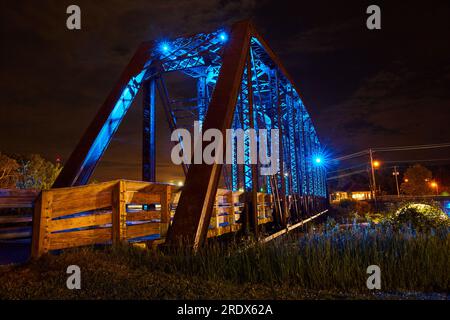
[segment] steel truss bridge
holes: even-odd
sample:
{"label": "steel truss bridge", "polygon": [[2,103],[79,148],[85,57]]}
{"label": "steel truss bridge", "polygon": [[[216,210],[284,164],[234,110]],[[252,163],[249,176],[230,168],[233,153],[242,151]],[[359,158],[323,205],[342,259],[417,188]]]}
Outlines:
{"label": "steel truss bridge", "polygon": [[[154,41],[142,43],[127,66],[70,157],[53,187],[67,187],[87,184],[96,166],[139,91],[143,90],[143,129],[142,180],[147,181],[156,181],[155,118],[156,94],[160,97],[170,130],[181,128],[191,128],[195,120],[201,123],[203,131],[212,128],[219,129],[225,137],[226,129],[278,129],[280,133],[279,173],[273,176],[259,176],[259,164],[250,164],[250,140],[246,138],[244,144],[244,164],[237,164],[237,159],[233,155],[233,164],[200,164],[182,165],[186,178],[173,222],[169,232],[167,242],[174,244],[181,239],[191,242],[195,247],[204,242],[214,202],[216,190],[221,182],[226,188],[234,191],[243,189],[248,195],[248,214],[250,227],[257,233],[257,224],[253,219],[256,214],[256,193],[262,191],[273,194],[279,204],[277,218],[279,226],[285,225],[289,210],[299,215],[305,211],[317,212],[323,209],[327,196],[325,168],[319,164],[322,149],[311,119],[302,101],[299,90],[279,59],[249,21],[241,21],[231,27],[211,32],[179,37],[168,41]],[[180,72],[196,83],[196,90],[189,99],[172,99],[166,79],[169,73]],[[270,139],[266,139],[266,150],[270,150]],[[234,155],[238,152],[234,145]]]}

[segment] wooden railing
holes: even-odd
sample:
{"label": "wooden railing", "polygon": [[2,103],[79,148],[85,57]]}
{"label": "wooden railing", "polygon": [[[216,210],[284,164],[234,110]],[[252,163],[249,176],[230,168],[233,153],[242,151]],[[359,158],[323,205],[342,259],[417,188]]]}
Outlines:
{"label": "wooden railing", "polygon": [[38,194],[37,190],[6,189],[0,189],[0,211],[2,211],[0,215],[0,240],[13,241],[31,239],[31,226],[32,216],[31,214],[34,201]]}
{"label": "wooden railing", "polygon": [[[144,241],[163,242],[171,221],[171,186],[137,181],[118,180],[114,181],[75,187],[45,190],[40,193],[32,190],[0,190],[0,208],[28,208],[29,214],[18,213],[0,216],[0,239],[30,238],[32,228],[32,257],[36,258],[49,251],[87,245],[115,243],[123,241]],[[240,230],[243,224],[240,220],[244,205],[246,194],[242,192],[234,192],[224,189],[218,189],[207,237],[214,237]],[[271,195],[258,192],[258,223],[263,224],[272,221],[273,200]],[[177,197],[176,195],[172,205],[172,218],[175,211]],[[5,228],[6,223],[15,223],[15,228]],[[30,213],[34,209],[33,219]]]}
{"label": "wooden railing", "polygon": [[[242,225],[241,221],[239,220],[244,209],[244,205],[246,194],[241,191],[234,192],[230,190],[218,188],[215,201],[207,236],[208,238],[220,236],[227,233],[235,232],[241,229]],[[264,224],[273,221],[272,213],[274,204],[272,195],[262,193],[258,193],[258,224]],[[179,194],[176,194],[172,206],[172,215],[173,217],[178,202]]]}
{"label": "wooden railing", "polygon": [[115,243],[127,240],[152,240],[164,238],[170,222],[170,206],[171,186],[137,181],[119,180],[115,181],[76,187],[54,189],[42,191],[36,201],[33,222],[32,257],[38,257],[44,253],[53,250],[86,245],[109,243]]}

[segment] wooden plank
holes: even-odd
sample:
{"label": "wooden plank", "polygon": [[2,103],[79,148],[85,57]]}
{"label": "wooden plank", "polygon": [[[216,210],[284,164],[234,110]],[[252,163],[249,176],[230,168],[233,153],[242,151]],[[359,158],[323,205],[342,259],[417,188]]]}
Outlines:
{"label": "wooden plank", "polygon": [[141,224],[129,226],[127,228],[127,239],[129,239],[146,236],[154,234],[159,234],[160,232],[160,223],[144,223],[146,224]]}
{"label": "wooden plank", "polygon": [[125,195],[125,199],[126,203],[137,204],[152,204],[157,203],[158,205],[161,201],[161,196],[160,194],[144,192],[132,191],[126,191]]}
{"label": "wooden plank", "polygon": [[8,230],[2,229],[0,229],[0,240],[20,239],[21,238],[30,238],[32,234],[31,230],[31,226],[27,231],[26,228],[22,227],[18,227],[16,228],[8,228]]}
{"label": "wooden plank", "polygon": [[231,194],[231,190],[220,188],[217,189],[216,197],[220,196],[224,196],[229,194],[230,192]]}
{"label": "wooden plank", "polygon": [[0,197],[18,196],[25,197],[37,197],[39,193],[40,192],[34,189],[0,189]]}
{"label": "wooden plank", "polygon": [[161,211],[138,211],[134,212],[128,212],[127,215],[127,221],[141,221],[148,220],[161,219]]}
{"label": "wooden plank", "polygon": [[0,224],[4,224],[19,223],[31,222],[32,221],[32,217],[31,215],[21,216],[15,215],[11,215],[13,216],[0,216]]}
{"label": "wooden plank", "polygon": [[271,222],[272,222],[272,217],[264,217],[266,218],[262,218],[258,219],[258,223],[259,225],[264,224]]}
{"label": "wooden plank", "polygon": [[96,229],[92,229],[79,231],[49,234],[49,250],[61,249],[65,248],[96,244],[105,243],[111,240],[111,228],[100,228]]}
{"label": "wooden plank", "polygon": [[160,193],[165,192],[167,188],[170,185],[166,184],[156,183],[138,181],[128,180],[122,180],[125,184],[125,189],[128,191],[137,191],[151,193]]}
{"label": "wooden plank", "polygon": [[274,239],[282,235],[303,225],[329,211],[327,209],[307,219],[290,226],[289,224],[286,228],[279,231],[265,238],[260,241],[261,243],[265,243]]}
{"label": "wooden plank", "polygon": [[65,219],[55,220],[49,221],[48,231],[52,232],[70,229],[81,228],[112,223],[111,212],[107,212],[109,213],[92,214],[84,216]]}
{"label": "wooden plank", "polygon": [[78,194],[74,194],[73,198],[69,198],[66,200],[54,200],[53,203],[52,218],[60,217],[66,215],[98,209],[110,207],[112,204],[112,191],[107,191],[103,192],[86,194],[84,192],[82,197]]}
{"label": "wooden plank", "polygon": [[119,180],[112,181],[106,182],[101,183],[91,184],[80,186],[69,187],[52,189],[50,190],[53,194],[55,201],[64,201],[69,200],[75,196],[75,195],[79,195],[79,197],[103,192],[108,191],[112,191],[113,187],[117,184]]}
{"label": "wooden plank", "polygon": [[170,226],[171,218],[171,213],[170,206],[172,191],[172,187],[168,185],[167,184],[165,189],[161,194],[161,218],[160,229],[159,234],[160,232],[161,237],[166,237],[168,230]]}
{"label": "wooden plank", "polygon": [[33,207],[33,203],[35,199],[35,197],[34,196],[30,197],[14,196],[9,196],[5,197],[1,196],[0,199],[0,208],[29,208]]}
{"label": "wooden plank", "polygon": [[40,256],[48,251],[48,232],[47,230],[48,222],[50,219],[52,207],[52,198],[53,194],[49,191],[42,191],[35,203],[35,206],[33,218],[33,231],[32,236],[31,257],[34,259],[39,258]]}
{"label": "wooden plank", "polygon": [[126,240],[127,236],[127,230],[126,223],[127,217],[125,195],[125,184],[123,180],[120,180],[114,188],[112,195],[112,238],[113,244],[117,244],[121,242]]}

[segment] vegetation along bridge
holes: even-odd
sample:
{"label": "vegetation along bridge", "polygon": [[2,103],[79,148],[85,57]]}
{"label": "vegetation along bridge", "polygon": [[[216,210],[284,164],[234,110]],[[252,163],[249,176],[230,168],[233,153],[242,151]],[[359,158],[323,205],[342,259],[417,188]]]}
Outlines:
{"label": "vegetation along bridge", "polygon": [[[279,59],[249,21],[241,21],[230,27],[211,32],[179,37],[171,40],[145,42],[141,44],[77,145],[51,189],[42,192],[35,203],[33,245],[35,256],[52,249],[110,241],[133,239],[157,234],[169,245],[178,245],[181,239],[197,248],[209,237],[246,228],[258,235],[258,225],[270,223],[282,229],[325,210],[327,205],[326,173],[321,160],[321,146],[311,119],[303,103],[299,90]],[[185,175],[185,183],[180,194],[173,194],[170,186],[157,183],[155,133],[157,94],[165,113],[166,120],[171,131],[183,128],[192,130],[193,121],[198,121],[204,130],[216,128],[226,137],[226,129],[278,129],[280,134],[278,172],[273,175],[261,175],[259,169],[264,165],[251,162],[250,138],[246,138],[243,145],[244,163],[239,164],[236,158],[238,145],[234,146],[231,163],[218,163],[182,164]],[[88,185],[91,175],[139,91],[143,91],[143,117],[142,182],[121,180]],[[190,82],[193,90],[190,97],[175,98],[169,94],[176,87],[171,87],[167,78],[181,72],[183,81]],[[270,139],[258,140],[270,150]]]}

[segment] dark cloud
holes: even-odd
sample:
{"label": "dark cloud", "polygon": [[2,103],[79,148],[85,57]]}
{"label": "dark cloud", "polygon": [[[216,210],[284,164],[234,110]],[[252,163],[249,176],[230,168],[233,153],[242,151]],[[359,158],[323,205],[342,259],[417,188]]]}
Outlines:
{"label": "dark cloud", "polygon": [[[365,9],[370,2],[362,1],[349,1],[345,3],[328,1],[299,2],[287,1],[151,0],[75,1],[82,9],[82,31],[68,31],[65,26],[66,8],[73,1],[59,0],[11,1],[2,3],[2,19],[1,79],[2,97],[0,119],[0,150],[4,152],[39,152],[50,158],[60,155],[64,158],[68,156],[140,42],[151,39],[162,39],[184,34],[209,31],[245,18],[252,18],[298,84],[321,139],[334,155],[351,152],[373,146],[443,142],[450,137],[449,115],[450,105],[450,51],[448,37],[450,26],[448,1],[432,1],[428,4],[382,2],[382,31],[368,31],[365,27]],[[122,176],[140,178],[140,96],[113,140],[97,171],[98,179]],[[163,120],[158,125],[158,167],[161,177],[181,176],[181,170],[168,166],[170,149],[169,132]],[[183,94],[189,87],[179,86],[170,92],[176,96]],[[172,79],[173,83],[183,84],[183,77]],[[164,120],[163,112],[158,110],[157,116]]]}

